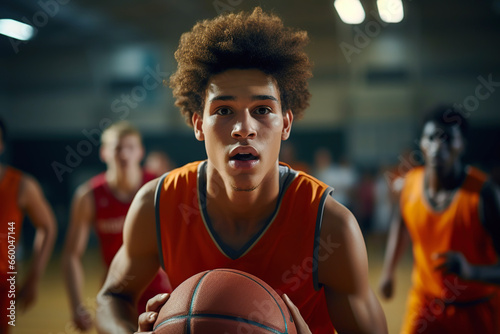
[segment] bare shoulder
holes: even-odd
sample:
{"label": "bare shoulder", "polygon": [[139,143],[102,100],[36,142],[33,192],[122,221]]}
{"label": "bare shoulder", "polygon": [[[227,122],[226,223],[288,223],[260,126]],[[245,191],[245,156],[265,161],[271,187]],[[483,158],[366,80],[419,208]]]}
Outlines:
{"label": "bare shoulder", "polygon": [[43,191],[41,186],[35,178],[29,174],[23,172],[20,184],[19,193],[19,203],[20,207],[25,208],[32,203],[44,199]]}
{"label": "bare shoulder", "polygon": [[31,175],[26,173],[22,173],[22,176],[20,186],[21,193],[27,193],[35,191],[40,191],[41,187],[38,181]]}
{"label": "bare shoulder", "polygon": [[159,180],[159,178],[150,181],[140,188],[133,200],[128,213],[126,221],[126,227],[127,229],[127,224],[130,225],[136,221],[143,221],[145,220],[154,221],[155,217],[155,200],[156,190]]}
{"label": "bare shoulder", "polygon": [[82,184],[76,188],[75,193],[74,191],[73,201],[88,201],[92,199],[93,197],[93,189],[91,185],[90,181],[87,181]]}
{"label": "bare shoulder", "polygon": [[[320,283],[333,288],[345,291],[348,290],[354,290],[365,283],[359,280],[366,278],[368,265],[365,244],[357,221],[352,213],[345,207],[329,196],[325,204],[321,228],[320,237],[322,241],[335,246],[333,252],[323,261],[319,262],[318,274]],[[342,267],[343,275],[338,275],[338,269]]]}
{"label": "bare shoulder", "polygon": [[144,204],[154,204],[155,197],[158,184],[161,178],[160,177],[150,181],[143,185],[137,193],[135,197],[134,201],[139,201]]}
{"label": "bare shoulder", "polygon": [[156,242],[156,230],[155,199],[155,194],[159,179],[157,178],[145,184],[137,193],[131,205],[126,218],[124,228],[124,243],[125,247],[128,251],[136,254],[157,253]]}
{"label": "bare shoulder", "polygon": [[354,232],[351,230],[359,230],[357,222],[354,216],[351,211],[331,197],[328,197],[325,203],[322,224],[322,232],[324,231],[337,234],[339,237],[346,236],[345,233]]}

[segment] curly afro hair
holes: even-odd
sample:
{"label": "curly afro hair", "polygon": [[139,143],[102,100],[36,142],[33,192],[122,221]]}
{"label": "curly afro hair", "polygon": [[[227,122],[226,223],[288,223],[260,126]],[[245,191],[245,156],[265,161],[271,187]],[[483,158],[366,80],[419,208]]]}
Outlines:
{"label": "curly afro hair", "polygon": [[296,119],[300,118],[305,110],[309,105],[310,94],[308,90],[308,79],[313,76],[311,71],[312,65],[303,49],[309,40],[306,31],[296,31],[283,25],[281,19],[274,15],[263,13],[262,9],[258,7],[251,13],[225,14],[210,20],[205,20],[197,23],[190,32],[184,33],[181,37],[179,46],[175,54],[178,65],[177,71],[171,76],[169,83],[176,100],[175,104],[179,107],[187,122],[192,127],[192,113],[202,113],[206,89],[209,79],[214,75],[230,69],[258,69],[274,78],[279,88],[283,111],[291,109]]}

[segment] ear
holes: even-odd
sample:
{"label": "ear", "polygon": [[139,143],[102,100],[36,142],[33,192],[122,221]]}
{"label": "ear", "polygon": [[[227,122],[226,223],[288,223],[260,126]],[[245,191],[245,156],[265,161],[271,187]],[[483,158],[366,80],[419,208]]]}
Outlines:
{"label": "ear", "polygon": [[204,135],[202,126],[203,124],[203,120],[202,115],[198,114],[200,113],[195,112],[192,116],[192,122],[195,135],[196,139],[199,141],[203,141],[204,139]]}
{"label": "ear", "polygon": [[293,120],[293,114],[291,110],[289,108],[283,116],[283,126],[281,138],[282,140],[286,140],[289,138],[291,131]]}

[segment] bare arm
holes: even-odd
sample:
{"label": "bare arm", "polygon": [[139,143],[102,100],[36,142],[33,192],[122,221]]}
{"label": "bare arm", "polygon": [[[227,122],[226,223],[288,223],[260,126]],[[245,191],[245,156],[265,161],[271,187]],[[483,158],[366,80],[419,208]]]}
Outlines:
{"label": "bare arm", "polygon": [[137,194],[132,203],[125,220],[123,245],[114,258],[103,287],[97,296],[98,310],[96,319],[99,333],[134,333],[137,329],[137,317],[136,304],[142,292],[154,277],[159,268],[159,255],[157,246],[154,205],[154,196],[157,180],[153,180],[145,185]]}
{"label": "bare arm", "polygon": [[87,330],[91,328],[91,316],[82,303],[82,291],[84,284],[84,273],[81,259],[87,246],[90,229],[95,218],[95,209],[93,201],[92,192],[88,184],[84,184],[77,189],[74,196],[71,207],[69,228],[66,237],[63,254],[62,262],[66,288],[68,292],[73,322],[80,330]]}
{"label": "bare arm", "polygon": [[57,231],[56,221],[52,210],[44,195],[39,183],[33,178],[29,176],[24,176],[22,180],[19,202],[21,209],[25,212],[36,229],[31,263],[27,277],[20,291],[19,301],[22,308],[28,308],[36,301],[37,290],[40,279],[45,269],[53,249]]}
{"label": "bare arm", "polygon": [[369,285],[368,276],[368,261],[364,241],[354,216],[344,207],[329,197],[326,202],[321,231],[321,239],[340,245],[333,253],[324,260],[320,261],[318,271],[319,282],[324,285],[328,309],[332,322],[339,333],[387,333],[387,327],[385,317],[381,307],[375,295]]}
{"label": "bare arm", "polygon": [[410,243],[410,237],[407,229],[400,212],[399,202],[396,201],[393,213],[385,255],[383,267],[379,287],[382,296],[386,298],[391,298],[394,290],[394,283],[395,279],[394,275],[396,267],[405,251]]}

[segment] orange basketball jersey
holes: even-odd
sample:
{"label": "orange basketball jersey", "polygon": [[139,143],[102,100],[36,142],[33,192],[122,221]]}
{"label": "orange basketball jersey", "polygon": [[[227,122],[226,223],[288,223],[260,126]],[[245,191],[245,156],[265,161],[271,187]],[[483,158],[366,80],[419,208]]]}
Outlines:
{"label": "orange basketball jersey", "polygon": [[174,288],[191,276],[202,271],[219,268],[230,268],[244,271],[263,279],[280,294],[287,293],[297,306],[313,333],[334,333],[327,309],[324,289],[318,283],[317,273],[318,263],[322,256],[332,251],[327,241],[320,240],[319,235],[325,199],[333,191],[327,185],[302,172],[297,172],[285,165],[280,165],[280,194],[274,214],[258,233],[240,250],[231,249],[219,239],[212,226],[206,209],[206,161],[192,163],[172,171],[164,176],[159,183],[155,199],[158,241],[162,265],[167,273]]}
{"label": "orange basketball jersey", "polygon": [[4,176],[0,181],[0,248],[0,273],[4,274],[8,272],[13,272],[16,270],[9,270],[8,253],[8,248],[9,244],[17,244],[19,238],[21,234],[21,229],[23,218],[23,214],[18,204],[19,198],[19,190],[22,177],[22,173],[18,170],[7,166]]}
{"label": "orange basketball jersey", "polygon": [[479,215],[479,200],[481,188],[486,180],[486,175],[473,167],[468,168],[467,175],[461,187],[456,191],[450,204],[445,210],[438,212],[432,209],[424,194],[424,167],[418,167],[407,173],[404,187],[401,194],[401,213],[412,239],[413,245],[414,264],[412,277],[414,289],[419,292],[428,296],[450,302],[471,301],[481,299],[495,292],[496,288],[491,285],[461,280],[455,275],[444,275],[442,271],[438,271],[434,269],[443,260],[433,258],[433,254],[454,251],[461,252],[472,265],[492,265],[498,261],[491,239],[482,225]]}

